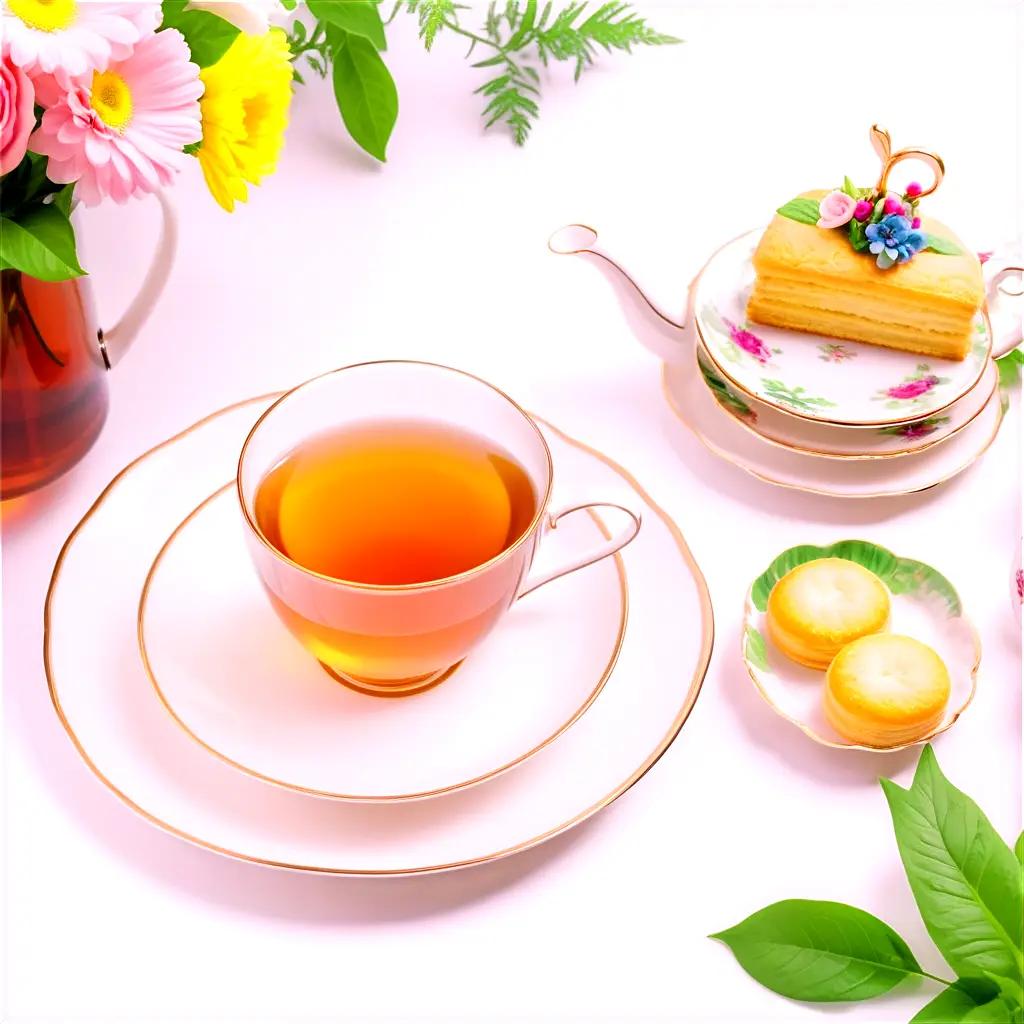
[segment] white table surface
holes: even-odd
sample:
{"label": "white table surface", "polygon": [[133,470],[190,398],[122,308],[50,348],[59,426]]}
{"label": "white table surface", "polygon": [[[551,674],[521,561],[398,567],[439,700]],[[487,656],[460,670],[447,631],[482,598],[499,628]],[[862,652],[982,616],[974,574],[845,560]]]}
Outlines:
{"label": "white table surface", "polygon": [[[1008,604],[1008,564],[1021,521],[1018,403],[988,456],[957,480],[920,496],[856,503],[774,489],[711,457],[662,402],[658,361],[641,347],[610,286],[592,266],[546,252],[547,233],[569,220],[588,220],[669,308],[682,310],[686,282],[715,245],[766,219],[776,202],[844,175],[871,182],[878,168],[866,135],[873,120],[889,126],[897,147],[920,142],[944,155],[949,174],[930,206],[977,246],[1020,233],[1020,5],[836,5],[642,4],[656,27],[686,38],[686,45],[606,61],[576,87],[561,73],[545,89],[542,118],[526,150],[478,129],[477,74],[463,63],[461,42],[443,39],[425,56],[404,17],[388,53],[402,107],[387,166],[377,166],[344,138],[326,84],[299,90],[280,171],[231,217],[214,207],[194,167],[172,192],[184,218],[178,263],[145,335],[112,376],[112,413],[99,443],[76,469],[3,524],[6,873],[5,1021],[265,1020],[566,1018],[797,1021],[829,1018],[831,1011],[784,1001],[748,979],[726,948],[704,937],[777,899],[799,896],[849,901],[882,916],[907,938],[927,971],[947,970],[928,940],[903,877],[877,776],[908,782],[917,756],[846,753],[815,746],[761,703],[737,657],[743,590],[774,554],[793,543],[863,536],[934,564],[957,584],[984,637],[977,701],[936,747],[941,765],[1011,841],[1021,828],[1020,638]],[[232,862],[151,829],[98,783],[75,753],[50,706],[41,661],[42,601],[59,545],[105,483],[130,458],[213,409],[344,363],[383,357],[419,357],[457,365],[487,377],[548,418],[624,463],[677,519],[708,579],[716,611],[717,645],[701,698],[674,747],[639,785],[591,823],[540,849],[487,867],[430,878],[381,881],[305,876]],[[86,213],[86,255],[108,323],[140,278],[156,222],[152,202]],[[842,1010],[849,1021],[906,1021],[933,993],[926,987]]]}

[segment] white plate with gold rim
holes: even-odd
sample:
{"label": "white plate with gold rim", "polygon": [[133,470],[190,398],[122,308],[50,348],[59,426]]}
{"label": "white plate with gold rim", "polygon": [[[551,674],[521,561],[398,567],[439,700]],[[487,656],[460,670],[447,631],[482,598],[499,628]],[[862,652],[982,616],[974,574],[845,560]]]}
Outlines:
{"label": "white plate with gold rim", "polygon": [[925,490],[956,476],[975,462],[990,446],[998,432],[1004,412],[998,391],[990,398],[979,415],[954,436],[942,444],[897,459],[839,460],[782,448],[748,430],[722,410],[694,366],[666,364],[663,369],[663,387],[672,410],[710,451],[755,477],[785,487],[825,495],[850,498],[871,498],[907,494]]}
{"label": "white plate with gold rim", "polygon": [[[250,862],[316,872],[368,875],[419,874],[488,862],[534,846],[578,824],[622,795],[653,766],[676,738],[696,700],[711,654],[714,623],[706,584],[677,526],[626,471],[598,453],[548,428],[558,447],[553,457],[585,459],[596,484],[626,492],[644,514],[643,530],[622,555],[629,584],[630,621],[617,663],[598,699],[564,732],[521,765],[481,784],[427,800],[393,803],[349,803],[293,792],[247,775],[204,749],[171,718],[147,679],[137,645],[138,603],[146,573],[169,534],[196,504],[225,481],[250,426],[274,396],[264,396],[224,409],[147,453],[119,473],[68,538],[58,558],[45,605],[44,658],[53,705],[73,742],[97,778],[146,820],[197,845]],[[103,579],[103,601],[96,601],[96,579]]]}
{"label": "white plate with gold rim", "polygon": [[835,459],[862,459],[895,458],[921,451],[946,441],[972,422],[982,411],[998,385],[999,373],[996,364],[990,360],[978,383],[947,409],[935,415],[901,425],[850,429],[795,418],[740,392],[717,371],[702,344],[698,340],[694,346],[698,368],[720,408],[740,424],[764,440],[788,449]]}
{"label": "white plate with gold rim", "polygon": [[[217,756],[260,779],[313,795],[355,801],[400,801],[430,797],[480,783],[524,762],[572,725],[598,697],[613,670],[627,629],[628,583],[621,555],[598,563],[518,600],[487,639],[440,684],[423,692],[398,698],[369,695],[339,684],[289,632],[272,609],[254,567],[241,530],[237,494],[232,480],[198,505],[171,533],[148,573],[139,605],[139,644],[146,670],[161,700],[184,729]],[[538,568],[574,552],[596,548],[610,535],[596,511],[587,516],[567,517],[550,536],[534,563]],[[588,459],[562,447],[553,435],[547,441],[564,454],[558,465],[559,484],[577,492],[587,486]]]}
{"label": "white plate with gold rim", "polygon": [[[929,741],[952,726],[974,698],[982,647],[976,629],[963,610],[961,598],[950,581],[926,563],[896,555],[884,548],[868,541],[848,540],[827,546],[802,545],[784,550],[752,584],[745,605],[742,657],[751,680],[770,707],[816,742],[835,748],[891,752]],[[825,672],[800,665],[782,654],[770,639],[765,621],[768,596],[776,582],[790,570],[815,558],[846,558],[876,574],[890,592],[891,616],[887,632],[910,636],[930,646],[942,659],[950,675],[951,693],[942,717],[934,729],[916,739],[886,747],[869,746],[846,739],[828,723],[823,707]]]}

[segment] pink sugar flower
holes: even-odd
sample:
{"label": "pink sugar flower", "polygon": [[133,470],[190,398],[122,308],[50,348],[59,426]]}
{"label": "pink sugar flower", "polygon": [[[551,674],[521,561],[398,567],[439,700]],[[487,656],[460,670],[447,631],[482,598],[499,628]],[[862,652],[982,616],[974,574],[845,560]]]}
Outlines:
{"label": "pink sugar flower", "polygon": [[900,215],[904,215],[904,206],[901,200],[891,196],[885,198],[884,207],[884,213],[887,215],[895,214]]}
{"label": "pink sugar flower", "polygon": [[7,173],[20,163],[25,154],[28,140],[35,123],[34,108],[35,91],[32,82],[22,69],[13,64],[8,55],[4,54],[0,63],[0,175]]}
{"label": "pink sugar flower", "polygon": [[855,199],[841,190],[834,190],[824,197],[819,204],[819,218],[815,225],[820,228],[831,229],[847,224],[853,216],[857,203]]}
{"label": "pink sugar flower", "polygon": [[44,112],[42,123],[30,139],[30,149],[49,157],[47,175],[56,183],[77,182],[76,195],[87,205],[94,205],[109,196],[119,203],[166,186],[189,159],[181,149],[201,139],[199,99],[203,91],[198,67],[192,63],[186,42],[178,30],[168,29],[141,39],[129,57],[93,74],[91,78],[75,80],[59,103]]}
{"label": "pink sugar flower", "polygon": [[853,216],[857,221],[862,222],[866,221],[871,215],[873,211],[873,205],[870,201],[862,199],[857,202],[853,212]]}
{"label": "pink sugar flower", "polygon": [[919,229],[921,226],[921,217],[914,217],[911,223],[912,229]]}
{"label": "pink sugar flower", "polygon": [[922,191],[922,186],[917,181],[911,181],[906,188],[906,194],[908,197],[915,198],[921,195]]}
{"label": "pink sugar flower", "polygon": [[136,43],[144,36],[155,31],[161,20],[161,4],[154,2],[75,2],[71,0],[6,0],[2,9],[2,30],[5,48],[14,64],[30,74],[53,74],[63,86],[68,86],[71,79],[95,70],[104,70],[112,60],[122,60],[128,57]]}

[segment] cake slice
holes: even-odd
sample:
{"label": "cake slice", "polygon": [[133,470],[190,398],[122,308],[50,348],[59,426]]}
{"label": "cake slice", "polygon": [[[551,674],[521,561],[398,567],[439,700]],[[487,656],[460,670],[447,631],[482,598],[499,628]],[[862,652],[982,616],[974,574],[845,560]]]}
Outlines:
{"label": "cake slice", "polygon": [[[867,253],[855,251],[844,231],[827,230],[777,214],[763,235],[752,259],[757,276],[747,307],[748,319],[763,324],[864,342],[945,359],[963,360],[970,351],[973,318],[985,300],[980,262],[946,226],[930,218],[922,218],[921,231],[953,241],[960,251],[956,256],[921,250],[908,261],[881,270]],[[803,199],[821,199],[825,191],[803,193]]]}

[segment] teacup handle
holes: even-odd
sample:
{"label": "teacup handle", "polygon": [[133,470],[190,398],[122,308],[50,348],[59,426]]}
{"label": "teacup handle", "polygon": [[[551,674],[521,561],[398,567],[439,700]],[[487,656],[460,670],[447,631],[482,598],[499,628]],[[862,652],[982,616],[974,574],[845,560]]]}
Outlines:
{"label": "teacup handle", "polygon": [[[1024,266],[1005,260],[989,260],[983,264],[988,311],[993,333],[993,358],[999,358],[1018,346],[1021,342],[1021,313],[1009,308],[1013,300],[1024,296]],[[1017,277],[1015,287],[1010,279]]]}
{"label": "teacup handle", "polygon": [[556,529],[558,522],[568,515],[581,511],[600,508],[614,509],[626,515],[630,521],[617,533],[597,546],[577,557],[567,564],[559,566],[527,581],[519,592],[519,598],[558,578],[595,563],[620,551],[635,538],[641,528],[641,516],[625,507],[617,504],[605,502],[593,502],[569,507],[547,515],[546,526],[548,530]]}

